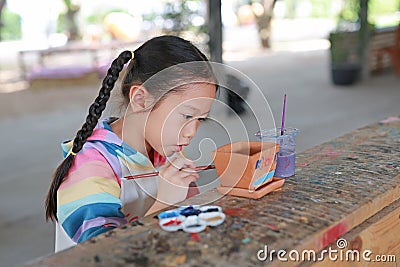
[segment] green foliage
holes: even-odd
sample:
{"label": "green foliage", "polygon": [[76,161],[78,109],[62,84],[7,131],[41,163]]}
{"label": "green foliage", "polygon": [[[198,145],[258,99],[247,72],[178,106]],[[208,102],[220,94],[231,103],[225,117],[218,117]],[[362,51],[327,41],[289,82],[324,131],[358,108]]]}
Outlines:
{"label": "green foliage", "polygon": [[2,40],[16,40],[21,38],[21,17],[17,14],[10,11],[5,7],[2,12],[1,17],[2,26],[1,29],[1,36]]}
{"label": "green foliage", "polygon": [[339,20],[342,20],[352,22],[356,22],[359,20],[359,16],[360,4],[359,5],[360,0],[344,0],[344,3],[343,8],[339,16]]}
{"label": "green foliage", "polygon": [[332,9],[332,7],[333,1],[319,0],[310,0],[311,5],[312,3],[312,8],[311,17],[320,18],[333,18],[335,14],[333,14]]}
{"label": "green foliage", "polygon": [[[368,19],[369,23],[373,24],[377,24],[380,19],[386,17],[389,25],[384,26],[393,26],[398,24],[399,20],[395,13],[400,10],[400,0],[369,0],[368,5]],[[359,13],[360,9],[359,2],[361,0],[343,0],[344,5],[339,17],[339,21],[355,22],[359,22]]]}
{"label": "green foliage", "polygon": [[194,16],[199,15],[198,12],[197,7],[201,4],[201,0],[181,0],[179,1],[166,2],[164,6],[164,12],[162,16],[165,22],[164,23],[163,31],[168,34],[181,35],[183,32],[188,31],[196,33],[204,33],[205,28],[204,25],[200,25],[196,26],[192,23]]}
{"label": "green foliage", "polygon": [[400,10],[400,1],[398,0],[369,0],[369,15],[375,16],[378,15],[384,15],[389,13],[393,13]]}
{"label": "green foliage", "polygon": [[64,33],[68,31],[67,22],[66,14],[64,12],[63,14],[59,14],[58,18],[57,19],[57,30],[55,30],[59,33]]}
{"label": "green foliage", "polygon": [[395,14],[400,10],[400,0],[369,0],[369,22],[376,25],[376,27],[382,27],[395,26],[400,23],[399,16]]}

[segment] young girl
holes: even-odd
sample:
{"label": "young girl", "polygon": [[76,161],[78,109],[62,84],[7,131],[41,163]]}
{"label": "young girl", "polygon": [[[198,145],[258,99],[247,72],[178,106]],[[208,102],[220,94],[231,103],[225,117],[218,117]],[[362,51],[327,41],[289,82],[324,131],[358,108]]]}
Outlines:
{"label": "young girl", "polygon": [[[191,43],[178,37],[170,36],[162,36],[151,39],[134,51],[124,51],[113,62],[103,82],[98,96],[90,107],[86,121],[73,139],[62,144],[65,159],[56,170],[46,200],[46,219],[56,220],[56,251],[62,250],[99,234],[183,200],[199,192],[194,182],[200,177],[195,171],[194,163],[181,155],[182,147],[187,145],[194,136],[201,121],[206,119],[217,90],[215,78],[207,58]],[[130,61],[121,84],[121,92],[127,107],[125,115],[120,118],[107,118],[99,122],[100,117],[110,96],[110,92],[113,88],[124,65]],[[149,172],[159,171],[159,176],[128,180],[126,176]]]}

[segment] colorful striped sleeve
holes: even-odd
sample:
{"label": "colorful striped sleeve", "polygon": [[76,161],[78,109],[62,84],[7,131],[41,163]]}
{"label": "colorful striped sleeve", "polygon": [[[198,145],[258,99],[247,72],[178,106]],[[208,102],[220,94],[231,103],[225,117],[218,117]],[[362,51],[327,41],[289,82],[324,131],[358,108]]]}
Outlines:
{"label": "colorful striped sleeve", "polygon": [[58,190],[57,199],[57,213],[58,221],[68,235],[74,242],[79,243],[99,234],[102,233],[126,223],[125,215],[121,211],[122,204],[120,198],[121,189],[119,180],[116,176],[111,167],[102,155],[96,149],[86,149],[77,155],[67,177]]}

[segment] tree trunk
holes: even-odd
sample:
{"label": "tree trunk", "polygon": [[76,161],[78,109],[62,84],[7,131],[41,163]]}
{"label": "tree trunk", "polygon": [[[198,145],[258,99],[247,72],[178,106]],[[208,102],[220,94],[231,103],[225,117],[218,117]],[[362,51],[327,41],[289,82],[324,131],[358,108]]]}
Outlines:
{"label": "tree trunk", "polygon": [[360,30],[359,34],[360,44],[360,61],[362,68],[362,78],[366,78],[369,76],[368,61],[368,55],[367,55],[369,48],[369,39],[370,31],[369,33],[368,14],[368,0],[360,0],[359,16],[360,22]]}
{"label": "tree trunk", "polygon": [[68,10],[66,14],[66,20],[67,18],[69,36],[69,40],[75,40],[79,39],[79,33],[78,26],[77,26],[75,18],[77,11]]}
{"label": "tree trunk", "polygon": [[76,16],[79,11],[80,7],[77,5],[72,4],[70,0],[64,0],[64,3],[67,8],[67,11],[65,16],[69,35],[68,39],[71,40],[75,40],[80,39],[78,26],[76,22]]}
{"label": "tree trunk", "polygon": [[265,48],[270,48],[271,44],[270,45],[271,24],[273,17],[273,13],[274,7],[277,1],[278,0],[264,0],[262,1],[263,9],[263,13],[259,15],[255,14],[254,13],[255,16],[258,28],[259,35],[262,47]]}
{"label": "tree trunk", "polygon": [[2,17],[2,12],[4,9],[6,2],[6,0],[0,0],[0,41],[2,41],[1,31],[3,26]]}
{"label": "tree trunk", "polygon": [[215,62],[222,63],[222,29],[221,6],[221,0],[208,0],[208,11],[209,19],[208,23],[209,31],[209,45],[211,60]]}

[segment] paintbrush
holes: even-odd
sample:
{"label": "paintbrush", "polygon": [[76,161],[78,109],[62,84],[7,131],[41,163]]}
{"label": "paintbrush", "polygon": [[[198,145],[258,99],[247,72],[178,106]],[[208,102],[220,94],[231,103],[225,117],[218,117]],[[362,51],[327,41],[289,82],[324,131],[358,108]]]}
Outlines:
{"label": "paintbrush", "polygon": [[[124,177],[129,180],[132,179],[142,178],[156,176],[160,173],[158,172],[151,172],[153,173],[149,173],[134,175]],[[205,166],[198,166],[193,169],[195,171],[200,171],[204,170],[213,169],[215,168],[215,165],[207,165]]]}
{"label": "paintbrush", "polygon": [[281,135],[284,135],[284,127],[285,121],[286,105],[286,93],[284,96],[283,110],[282,114],[281,129]]}

